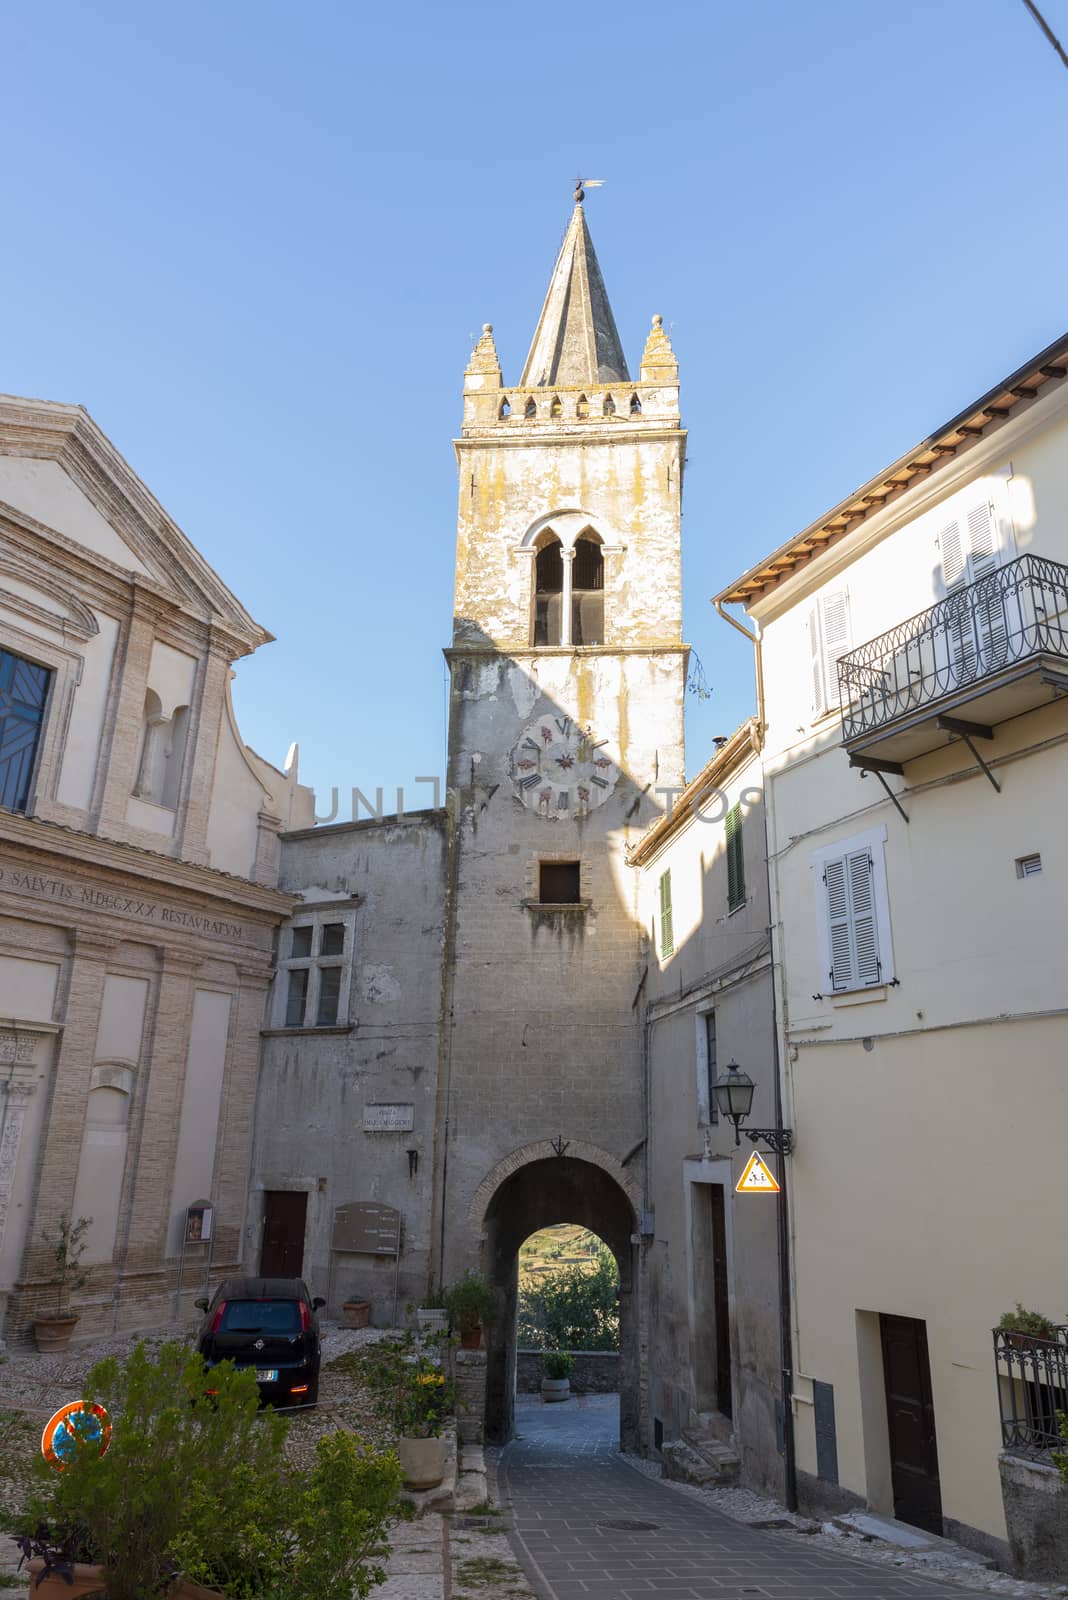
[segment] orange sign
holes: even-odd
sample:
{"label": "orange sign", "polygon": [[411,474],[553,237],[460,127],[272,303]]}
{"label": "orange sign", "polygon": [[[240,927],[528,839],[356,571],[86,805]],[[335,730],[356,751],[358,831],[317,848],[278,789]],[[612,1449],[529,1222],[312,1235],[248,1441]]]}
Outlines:
{"label": "orange sign", "polygon": [[63,1406],[50,1418],[43,1431],[41,1443],[42,1453],[49,1464],[60,1470],[71,1464],[76,1457],[79,1444],[97,1445],[101,1456],[106,1452],[111,1438],[112,1427],[108,1413],[103,1406],[76,1401]]}
{"label": "orange sign", "polygon": [[750,1158],[740,1179],[736,1186],[736,1192],[759,1192],[776,1193],[780,1192],[780,1187],[775,1178],[759,1154],[754,1151]]}

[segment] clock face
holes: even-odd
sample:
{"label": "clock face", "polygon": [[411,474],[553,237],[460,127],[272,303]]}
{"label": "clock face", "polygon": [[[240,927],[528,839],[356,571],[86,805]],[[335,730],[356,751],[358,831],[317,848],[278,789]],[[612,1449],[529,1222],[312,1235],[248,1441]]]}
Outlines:
{"label": "clock face", "polygon": [[583,816],[607,799],[613,790],[620,770],[605,752],[606,740],[600,740],[589,727],[583,728],[565,716],[550,713],[529,723],[524,729],[512,753],[512,774],[519,795],[531,810],[552,818]]}

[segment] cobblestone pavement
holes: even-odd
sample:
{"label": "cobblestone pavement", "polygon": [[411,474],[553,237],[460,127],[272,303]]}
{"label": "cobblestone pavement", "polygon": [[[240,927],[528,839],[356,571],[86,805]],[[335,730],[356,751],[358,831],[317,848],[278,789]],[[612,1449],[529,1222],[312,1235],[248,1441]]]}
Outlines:
{"label": "cobblestone pavement", "polygon": [[959,1600],[973,1592],[976,1600],[990,1600],[986,1594],[945,1585],[921,1574],[888,1570],[811,1547],[800,1533],[751,1529],[634,1471],[621,1460],[617,1446],[618,1415],[614,1396],[558,1404],[520,1403],[516,1413],[516,1439],[502,1452],[500,1484],[513,1509],[516,1551],[543,1600],[646,1600],[658,1595],[681,1600],[849,1600]]}

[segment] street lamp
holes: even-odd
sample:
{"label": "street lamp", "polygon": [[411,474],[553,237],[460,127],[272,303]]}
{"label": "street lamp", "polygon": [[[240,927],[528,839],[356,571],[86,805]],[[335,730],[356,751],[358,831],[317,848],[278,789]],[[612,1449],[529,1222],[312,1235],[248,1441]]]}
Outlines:
{"label": "street lamp", "polygon": [[[730,1061],[724,1074],[717,1076],[711,1087],[718,1110],[734,1125],[736,1146],[740,1145],[739,1128],[751,1111],[755,1088],[752,1078],[740,1068],[735,1061]],[[793,1144],[793,1134],[791,1128],[745,1128],[746,1135],[754,1144],[763,1138],[778,1154],[790,1154]]]}

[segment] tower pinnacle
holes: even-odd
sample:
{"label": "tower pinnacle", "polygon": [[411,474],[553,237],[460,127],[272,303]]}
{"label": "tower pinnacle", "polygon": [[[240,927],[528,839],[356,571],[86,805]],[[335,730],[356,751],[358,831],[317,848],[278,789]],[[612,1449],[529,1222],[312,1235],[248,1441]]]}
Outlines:
{"label": "tower pinnacle", "polygon": [[629,381],[629,375],[608,297],[583,210],[584,189],[580,182],[575,190],[575,206],[554,270],[521,380],[521,386],[578,387]]}

